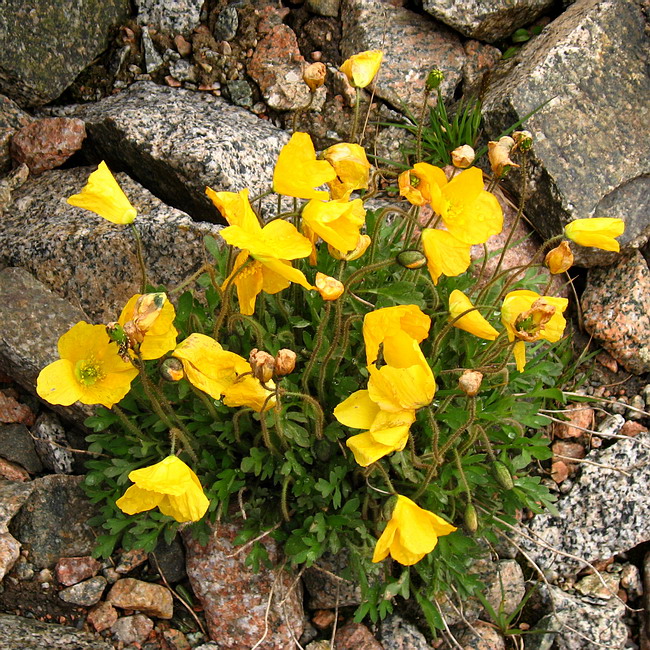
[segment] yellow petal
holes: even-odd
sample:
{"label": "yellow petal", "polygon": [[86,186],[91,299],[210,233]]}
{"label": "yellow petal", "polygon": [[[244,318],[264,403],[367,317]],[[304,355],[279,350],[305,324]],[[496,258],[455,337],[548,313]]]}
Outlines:
{"label": "yellow petal", "polygon": [[408,440],[409,427],[405,424],[391,429],[387,429],[377,432],[367,432],[350,437],[345,443],[352,451],[356,462],[361,466],[366,467],[376,461],[390,453],[403,450]]}
{"label": "yellow petal", "polygon": [[165,495],[158,505],[159,510],[164,514],[173,518],[178,522],[197,521],[201,519],[209,507],[209,501],[203,492],[199,484],[198,488],[190,488],[183,494],[176,496]]}
{"label": "yellow petal", "polygon": [[[273,393],[266,389],[261,385],[260,381],[251,375],[246,375],[239,378],[225,389],[223,402],[226,406],[233,407],[237,407],[244,406],[252,409],[257,412],[265,411],[271,408],[275,405],[276,401],[275,397],[268,398]],[[266,384],[273,389],[274,383],[270,381]]]}
{"label": "yellow petal", "polygon": [[122,497],[115,502],[117,507],[125,513],[131,515],[152,509],[158,506],[165,496],[160,493],[143,489],[135,485],[131,485],[127,490]]}
{"label": "yellow petal", "polygon": [[231,192],[217,192],[206,186],[206,194],[212,201],[222,215],[228,222],[231,226],[236,225],[242,227],[245,231],[257,232],[261,231],[261,226],[248,200],[249,190],[244,189],[237,193]]}
{"label": "yellow petal", "polygon": [[312,251],[312,243],[298,231],[293,224],[283,220],[274,220],[263,228],[260,235],[260,246],[247,247],[251,255],[255,257],[262,256],[271,256],[278,259],[291,260],[307,257]]}
{"label": "yellow petal", "polygon": [[355,87],[360,88],[364,88],[369,85],[376,75],[380,67],[383,57],[383,52],[380,50],[363,51],[348,58],[341,66],[340,69],[346,76],[351,84]]}
{"label": "yellow petal", "polygon": [[307,280],[303,273],[298,269],[293,268],[290,263],[281,260],[268,258],[270,259],[261,259],[260,262],[267,268],[289,281],[302,286],[308,290],[315,289]]}
{"label": "yellow petal", "polygon": [[422,365],[416,365],[405,368],[396,368],[392,366],[386,365],[378,369],[373,365],[369,366],[370,378],[368,384],[369,397],[384,411],[400,412],[406,410],[415,410],[423,407],[431,402],[435,393],[435,382],[432,371],[426,363]]}
{"label": "yellow petal", "polygon": [[[498,332],[477,310],[473,310],[453,322],[453,326],[468,332],[474,335],[487,340],[495,340],[498,336]],[[449,308],[451,319],[455,319],[461,314],[469,309],[473,309],[473,305],[467,296],[462,292],[458,290],[454,290],[450,295],[449,300]]]}
{"label": "yellow petal", "polygon": [[237,291],[240,312],[245,315],[252,315],[255,310],[256,297],[263,288],[263,265],[255,260],[251,261],[246,268],[238,272],[239,268],[248,260],[249,256],[248,251],[241,251],[236,258],[234,263],[232,272],[224,282],[222,286],[223,291],[234,275],[234,280]]}
{"label": "yellow petal", "polygon": [[365,221],[365,211],[361,198],[350,201],[336,200],[327,202],[315,200],[310,201],[303,210],[302,216],[304,223],[327,243],[345,254],[354,250],[359,242],[360,230]]}
{"label": "yellow petal", "polygon": [[336,178],[328,184],[333,198],[347,200],[351,191],[368,188],[370,164],[367,159],[365,151],[359,144],[342,142],[331,146],[323,152],[323,157],[335,168]]}
{"label": "yellow petal", "polygon": [[514,346],[513,352],[515,359],[517,370],[522,373],[526,364],[526,354],[525,345],[524,341],[517,341]]}
{"label": "yellow petal", "polygon": [[593,247],[609,251],[620,252],[620,245],[614,238],[623,234],[625,227],[623,220],[614,218],[592,218],[590,219],[578,219],[571,222],[564,229],[565,235],[574,242],[582,246]]}
{"label": "yellow petal", "polygon": [[162,494],[178,496],[184,493],[187,489],[196,487],[192,477],[197,475],[176,455],[171,455],[154,465],[134,470],[129,473],[129,479],[141,489]]}
{"label": "yellow petal", "polygon": [[71,205],[89,210],[110,221],[117,224],[131,224],[137,215],[137,211],[131,204],[123,192],[103,160],[99,165],[97,170],[90,175],[87,184],[79,193],[68,198],[67,202]]}
{"label": "yellow petal", "polygon": [[42,369],[38,375],[37,384],[37,392],[40,397],[51,404],[69,406],[73,404],[81,398],[81,387],[74,374],[74,365],[66,359],[59,359]]}
{"label": "yellow petal", "polygon": [[397,532],[397,523],[391,519],[387,524],[384,530],[376,544],[372,560],[373,563],[379,562],[388,556],[390,548],[393,544],[396,532]]}
{"label": "yellow petal", "polygon": [[422,233],[422,241],[429,271],[434,284],[438,283],[440,276],[455,277],[465,272],[471,264],[470,252],[471,246],[457,238],[449,232],[436,229],[424,229]]}
{"label": "yellow petal", "polygon": [[344,425],[352,428],[365,429],[369,429],[372,425],[379,411],[377,404],[370,399],[368,390],[361,390],[355,392],[337,406],[334,410],[334,415],[339,422]]}
{"label": "yellow petal", "polygon": [[329,194],[325,191],[320,191],[315,188],[334,180],[337,173],[327,160],[317,160],[315,150],[310,136],[306,133],[296,132],[282,149],[278,157],[273,176],[273,188],[276,193],[288,196],[307,199],[316,198],[327,199]]}

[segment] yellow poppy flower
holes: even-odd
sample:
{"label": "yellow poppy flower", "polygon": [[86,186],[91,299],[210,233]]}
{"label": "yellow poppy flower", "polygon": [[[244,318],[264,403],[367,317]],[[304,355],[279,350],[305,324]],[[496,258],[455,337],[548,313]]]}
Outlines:
{"label": "yellow poppy flower", "polygon": [[103,325],[92,325],[82,321],[73,326],[68,332],[61,336],[58,342],[59,359],[42,369],[37,380],[37,392],[40,397],[52,404],[68,406],[78,401],[84,404],[100,404],[108,408],[119,402],[128,392],[132,381],[138,373],[131,363],[122,359],[118,352],[118,344],[111,341]]}
{"label": "yellow poppy flower", "polygon": [[364,88],[370,84],[376,75],[380,67],[383,57],[383,53],[380,49],[362,52],[354,55],[347,59],[340,67],[340,71],[344,73],[352,86],[359,88]]}
{"label": "yellow poppy flower", "polygon": [[334,167],[336,174],[336,178],[328,183],[330,190],[333,199],[348,199],[352,191],[368,188],[369,174],[371,166],[367,159],[364,148],[357,144],[343,142],[331,146],[323,152],[323,157]]}
{"label": "yellow poppy flower", "polygon": [[568,305],[568,299],[545,296],[541,296],[535,292],[527,290],[519,290],[508,293],[505,297],[501,309],[501,319],[506,329],[510,341],[517,341],[513,350],[518,371],[522,372],[526,364],[525,349],[525,341],[546,340],[550,342],[556,342],[562,337],[566,326],[566,321],[562,315]]}
{"label": "yellow poppy flower", "polygon": [[[271,392],[263,387],[260,382],[251,375],[252,369],[248,361],[235,353],[227,351],[216,341],[210,337],[199,333],[193,333],[176,347],[171,355],[181,360],[187,379],[197,388],[218,400],[224,398],[224,403],[228,406],[247,406],[259,412],[266,403],[266,410],[275,404],[275,398],[266,401]],[[268,382],[269,387],[273,389],[273,382]]]}
{"label": "yellow poppy flower", "polygon": [[620,245],[614,238],[623,234],[625,227],[623,220],[615,218],[591,218],[589,219],[578,219],[573,221],[566,225],[564,230],[565,236],[581,246],[598,248],[603,250],[620,252]]}
{"label": "yellow poppy flower", "polygon": [[224,287],[233,275],[247,260],[249,256],[257,261],[236,275],[235,280],[241,313],[248,315],[253,314],[257,295],[263,290],[268,293],[276,293],[284,289],[292,282],[299,284],[309,290],[313,289],[302,272],[292,267],[289,260],[310,256],[312,249],[312,243],[297,231],[293,225],[283,220],[275,220],[262,227],[257,220],[248,200],[248,190],[245,189],[238,193],[226,192],[215,192],[210,188],[206,188],[206,193],[231,225],[221,230],[220,234],[227,243],[242,249],[236,260],[232,275],[225,280]]}
{"label": "yellow poppy flower", "polygon": [[[478,337],[488,340],[494,340],[498,337],[499,333],[477,310],[473,310],[453,322],[453,326],[470,333]],[[454,290],[450,295],[449,300],[449,306],[450,316],[452,320],[456,318],[468,310],[473,309],[473,305],[467,296],[462,292],[458,290]]]}
{"label": "yellow poppy flower", "polygon": [[297,132],[292,135],[290,140],[281,150],[273,173],[273,192],[287,196],[306,199],[318,198],[325,201],[328,197],[328,192],[314,189],[336,179],[336,170],[325,160],[317,160],[315,150],[310,136],[306,133]]}
{"label": "yellow poppy flower", "polygon": [[446,175],[442,169],[429,164],[421,162],[415,164],[413,168],[400,174],[398,178],[398,184],[400,191],[400,195],[405,197],[411,204],[421,206],[431,202],[434,187],[437,192],[439,187],[447,183]]}
{"label": "yellow poppy flower", "polygon": [[360,236],[360,229],[364,225],[366,211],[360,198],[349,201],[343,199],[328,201],[327,202],[314,199],[306,204],[302,212],[302,219],[306,226],[334,248],[347,254],[356,249]]}
{"label": "yellow poppy flower", "polygon": [[139,346],[139,353],[144,360],[158,359],[175,347],[178,332],[173,325],[175,318],[175,308],[164,293],[154,293],[152,294],[137,294],[131,297],[122,311],[118,320],[132,343]]}
{"label": "yellow poppy flower", "polygon": [[401,495],[397,495],[397,501],[391,517],[376,545],[372,561],[378,562],[384,559],[390,554],[392,558],[401,564],[407,566],[415,564],[435,548],[439,537],[447,535],[458,529],[437,515],[420,507],[411,500]]}
{"label": "yellow poppy flower", "polygon": [[129,473],[129,479],[135,484],[128,488],[124,495],[116,501],[116,505],[125,513],[131,515],[158,507],[161,512],[179,522],[196,521],[200,520],[208,509],[209,501],[203,492],[199,479],[193,471],[175,455],[171,455],[151,466],[138,469]]}
{"label": "yellow poppy flower", "polygon": [[454,277],[466,272],[471,263],[470,249],[471,245],[459,239],[449,232],[444,230],[426,228],[422,232],[422,242],[427,262],[427,266],[433,282],[437,285],[440,276]]}
{"label": "yellow poppy flower", "polygon": [[375,362],[377,358],[380,344],[388,337],[403,332],[419,343],[427,337],[432,320],[415,305],[399,305],[393,307],[381,308],[365,315],[363,325],[363,336],[366,349],[367,363],[371,364]]}
{"label": "yellow poppy flower", "polygon": [[66,199],[68,204],[88,210],[116,224],[131,224],[137,215],[137,211],[131,204],[103,160],[99,165],[97,170],[90,174],[87,184],[80,192]]}
{"label": "yellow poppy flower", "polygon": [[440,215],[448,231],[458,239],[468,244],[478,244],[486,242],[490,236],[500,233],[503,226],[503,215],[501,207],[494,195],[483,189],[483,173],[479,168],[471,167],[454,176],[450,182],[445,181],[431,187],[431,208]]}

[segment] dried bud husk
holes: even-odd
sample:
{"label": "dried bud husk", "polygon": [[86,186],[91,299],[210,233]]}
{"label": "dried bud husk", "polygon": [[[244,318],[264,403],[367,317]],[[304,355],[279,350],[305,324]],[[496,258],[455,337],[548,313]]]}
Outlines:
{"label": "dried bud husk", "polygon": [[528,152],[532,148],[533,142],[533,137],[531,132],[525,130],[523,131],[516,131],[511,135],[516,144],[516,148],[523,152]]}
{"label": "dried bud husk", "polygon": [[560,242],[560,245],[550,251],[545,258],[545,264],[552,274],[558,274],[566,272],[573,264],[574,257],[567,240]]}
{"label": "dried bud husk", "polygon": [[163,379],[170,382],[176,382],[181,380],[185,375],[182,362],[178,358],[171,357],[164,360],[160,365],[160,373]]}
{"label": "dried bud husk", "polygon": [[473,397],[477,395],[480,389],[483,377],[483,374],[477,371],[471,370],[465,370],[459,379],[458,383],[459,389],[468,396]]}
{"label": "dried bud husk", "polygon": [[452,162],[455,167],[461,169],[465,169],[471,166],[475,159],[475,151],[470,145],[462,145],[453,150],[451,153]]}
{"label": "dried bud husk", "polygon": [[250,353],[249,357],[249,361],[252,370],[252,374],[264,384],[271,380],[273,376],[275,368],[275,360],[273,356],[266,352],[254,348]]}
{"label": "dried bud husk", "polygon": [[510,159],[510,154],[516,142],[510,136],[504,136],[498,142],[492,141],[488,142],[488,156],[493,173],[498,177],[500,177],[507,172],[510,167],[520,167]]}
{"label": "dried bud husk", "polygon": [[338,299],[343,293],[345,289],[344,284],[335,278],[326,275],[320,272],[317,272],[315,280],[315,285],[318,292],[325,301],[330,301]]}
{"label": "dried bud husk", "polygon": [[495,478],[501,487],[507,490],[513,489],[514,485],[511,473],[505,465],[500,461],[497,460],[493,462],[493,473]]}
{"label": "dried bud husk", "polygon": [[295,352],[289,349],[280,349],[275,358],[275,376],[284,376],[292,373],[295,368],[297,356]]}
{"label": "dried bud husk", "polygon": [[310,89],[312,93],[324,84],[327,70],[325,65],[320,62],[309,64],[303,71],[303,79]]}
{"label": "dried bud husk", "polygon": [[369,235],[363,233],[359,238],[357,245],[354,250],[347,253],[340,251],[329,244],[328,245],[328,251],[333,258],[338,260],[353,261],[361,257],[365,252],[371,243],[371,239]]}
{"label": "dried bud husk", "polygon": [[118,344],[118,353],[124,361],[129,361],[129,349],[132,347],[128,336],[123,327],[116,321],[115,322],[111,322],[106,325],[106,331],[110,339]]}
{"label": "dried bud husk", "polygon": [[548,302],[543,296],[534,301],[529,310],[518,315],[514,322],[515,336],[522,340],[531,342],[539,340],[544,327],[550,320],[556,312],[556,307]]}
{"label": "dried bud husk", "polygon": [[472,503],[468,503],[465,509],[464,514],[464,520],[465,526],[468,532],[472,534],[476,533],[478,529],[478,518],[476,509]]}
{"label": "dried bud husk", "polygon": [[409,269],[419,269],[424,267],[427,262],[426,256],[420,250],[404,250],[397,255],[396,258],[397,263],[403,267]]}
{"label": "dried bud husk", "polygon": [[434,90],[438,88],[444,79],[444,73],[437,68],[433,68],[427,76],[425,84],[428,91]]}

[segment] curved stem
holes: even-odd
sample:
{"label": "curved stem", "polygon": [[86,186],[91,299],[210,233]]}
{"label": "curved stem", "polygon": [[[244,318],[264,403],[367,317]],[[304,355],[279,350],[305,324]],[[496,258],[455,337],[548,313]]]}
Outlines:
{"label": "curved stem", "polygon": [[140,293],[144,294],[146,292],[147,282],[147,276],[143,252],[142,241],[138,230],[134,223],[131,223],[130,226],[136,242],[136,253],[141,273],[141,282]]}

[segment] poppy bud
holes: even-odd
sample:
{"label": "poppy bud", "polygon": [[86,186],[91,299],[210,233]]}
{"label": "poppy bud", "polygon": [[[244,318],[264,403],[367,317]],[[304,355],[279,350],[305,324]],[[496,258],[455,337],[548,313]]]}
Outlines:
{"label": "poppy bud", "polygon": [[493,473],[495,478],[501,487],[507,490],[513,489],[514,485],[511,473],[505,465],[505,464],[500,461],[494,461],[493,466]]}
{"label": "poppy bud", "polygon": [[476,509],[472,503],[468,503],[465,510],[464,515],[464,522],[466,528],[470,534],[474,534],[478,529],[478,518]]}
{"label": "poppy bud", "polygon": [[480,389],[483,377],[482,373],[468,369],[464,371],[458,382],[459,389],[468,396],[473,397],[477,395]]}
{"label": "poppy bud", "polygon": [[433,68],[427,76],[425,84],[428,91],[434,90],[438,88],[444,79],[444,73],[437,68]]}
{"label": "poppy bud", "polygon": [[557,274],[564,273],[573,265],[574,257],[567,241],[562,241],[560,245],[550,251],[545,258],[545,264],[552,274]]}
{"label": "poppy bud", "polygon": [[303,80],[308,86],[312,93],[324,84],[326,76],[326,68],[324,64],[320,62],[309,64],[303,71]]}
{"label": "poppy bud", "polygon": [[415,250],[404,250],[397,255],[396,258],[397,263],[408,269],[419,269],[424,267],[427,262],[426,256],[421,251]]}
{"label": "poppy bud", "polygon": [[315,281],[315,285],[317,290],[325,301],[330,301],[335,300],[343,294],[345,288],[342,282],[330,276],[328,276],[320,272],[317,272]]}
{"label": "poppy bud", "polygon": [[470,145],[462,145],[453,150],[451,153],[452,162],[454,166],[460,169],[465,169],[471,166],[475,158],[475,151]]}
{"label": "poppy bud", "polygon": [[520,151],[525,152],[529,151],[532,147],[533,142],[533,138],[532,134],[528,131],[515,131],[512,135],[517,147]]}
{"label": "poppy bud", "polygon": [[284,376],[290,374],[295,368],[297,356],[295,352],[289,349],[280,349],[275,358],[275,372],[276,376]]}
{"label": "poppy bud", "polygon": [[163,379],[170,382],[176,382],[181,380],[185,375],[182,362],[179,359],[172,357],[166,359],[161,363],[159,371]]}
{"label": "poppy bud", "polygon": [[266,352],[254,348],[250,353],[249,357],[249,361],[252,370],[252,374],[264,384],[271,380],[273,376],[275,368],[275,360],[273,356]]}
{"label": "poppy bud", "polygon": [[510,167],[520,167],[510,159],[510,154],[515,144],[514,139],[505,135],[498,142],[490,141],[488,144],[488,156],[493,173],[498,177],[500,177],[509,170]]}

